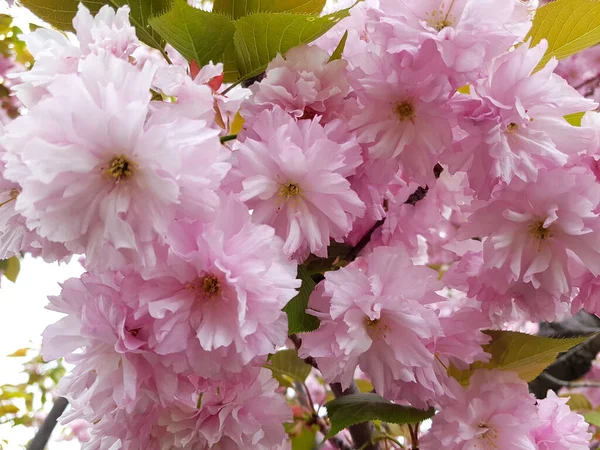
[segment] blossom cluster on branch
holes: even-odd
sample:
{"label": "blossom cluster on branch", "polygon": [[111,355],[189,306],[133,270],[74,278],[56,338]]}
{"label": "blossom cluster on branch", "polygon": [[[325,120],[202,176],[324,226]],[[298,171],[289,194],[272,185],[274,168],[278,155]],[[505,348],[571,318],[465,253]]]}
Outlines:
{"label": "blossom cluster on branch", "polygon": [[[556,59],[536,70],[548,47],[545,40],[534,46],[526,38],[537,5],[524,0],[365,0],[313,44],[295,47],[271,61],[263,75],[247,88],[226,85],[222,63],[190,64],[169,45],[166,57],[139,42],[127,8],[102,7],[95,16],[81,4],[73,22],[76,40],[42,27],[24,37],[36,64],[15,78],[12,88],[28,112],[4,125],[0,139],[0,261],[25,251],[55,262],[79,255],[87,273],[63,283],[61,295],[50,297],[50,308],[66,315],[43,333],[43,354],[46,359],[62,357],[75,368],[59,384],[71,407],[61,420],[89,422],[88,450],[151,449],[286,449],[292,446],[283,424],[295,420],[286,394],[268,368],[269,356],[288,346],[316,368],[323,381],[350,388],[359,372],[383,399],[423,410],[437,409],[430,431],[419,438],[418,426],[410,430],[413,449],[584,450],[592,438],[585,420],[554,394],[537,401],[514,371],[476,370],[465,387],[451,373],[489,360],[486,329],[531,321],[553,321],[582,309],[600,313],[600,114],[597,105],[556,73]],[[304,314],[320,326],[289,336],[287,306],[312,280],[296,276],[315,261],[330,265],[312,274],[317,283]],[[332,448],[360,447],[345,434],[326,443]],[[572,126],[564,116],[585,113],[580,126]],[[330,424],[315,414],[324,435]],[[343,41],[342,57],[332,57]]]}

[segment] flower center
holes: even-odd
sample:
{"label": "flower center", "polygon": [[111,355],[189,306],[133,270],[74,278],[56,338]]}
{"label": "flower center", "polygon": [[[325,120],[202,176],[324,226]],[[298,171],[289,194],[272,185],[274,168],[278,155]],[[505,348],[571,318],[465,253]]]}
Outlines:
{"label": "flower center", "polygon": [[485,449],[498,449],[496,441],[498,437],[498,432],[484,423],[480,423],[478,427],[478,431],[476,433],[477,439],[484,441],[483,445]]}
{"label": "flower center", "polygon": [[529,226],[529,232],[532,237],[541,241],[544,241],[548,239],[553,235],[552,231],[549,227],[547,228],[544,227],[544,221],[540,220],[537,220]]}
{"label": "flower center", "polygon": [[513,122],[512,122],[507,125],[507,130],[505,130],[509,133],[513,133],[519,130],[519,125]]}
{"label": "flower center", "polygon": [[302,116],[299,117],[299,120],[303,120],[306,119],[311,120],[319,113],[309,106],[305,106]]}
{"label": "flower center", "polygon": [[395,105],[394,110],[395,114],[401,122],[412,119],[415,114],[415,110],[412,102],[409,99],[408,101],[400,102]]}
{"label": "flower center", "polygon": [[201,281],[204,294],[209,297],[213,297],[219,295],[221,292],[221,286],[218,278],[213,275],[206,275]]}
{"label": "flower center", "polygon": [[124,179],[131,177],[133,174],[133,164],[128,158],[123,155],[114,156],[110,161],[108,168],[105,172],[111,176],[118,182]]}
{"label": "flower center", "polygon": [[428,25],[433,28],[438,32],[442,30],[447,27],[451,27],[455,25],[456,19],[450,12],[454,4],[455,0],[452,0],[447,12],[444,11],[444,4],[440,5],[440,8],[435,10],[431,13],[425,12],[427,26]]}
{"label": "flower center", "polygon": [[382,323],[381,319],[370,319],[369,317],[365,317],[364,323],[366,328],[367,334],[373,339],[381,338],[385,338],[386,335],[390,328],[383,323]]}
{"label": "flower center", "polygon": [[295,183],[289,182],[288,182],[281,186],[279,190],[279,196],[283,197],[287,200],[293,197],[295,197],[301,194],[301,189],[299,185]]}
{"label": "flower center", "polygon": [[213,274],[209,273],[201,278],[197,279],[190,283],[186,284],[186,288],[193,293],[198,300],[205,299],[211,299],[220,295],[222,291],[222,287],[219,278]]}

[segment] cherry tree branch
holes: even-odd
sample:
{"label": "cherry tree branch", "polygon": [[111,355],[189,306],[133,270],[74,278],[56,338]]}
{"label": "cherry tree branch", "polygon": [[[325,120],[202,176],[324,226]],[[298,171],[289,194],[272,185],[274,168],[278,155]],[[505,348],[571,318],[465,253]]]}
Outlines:
{"label": "cherry tree branch", "polygon": [[27,450],[44,450],[57,423],[57,421],[68,406],[68,401],[63,397],[58,397],[43,423],[30,443]]}
{"label": "cherry tree branch", "polygon": [[548,390],[558,391],[566,383],[571,382],[580,378],[590,370],[592,362],[600,351],[600,333],[562,354],[535,379],[529,383],[529,390],[538,398],[545,398]]}

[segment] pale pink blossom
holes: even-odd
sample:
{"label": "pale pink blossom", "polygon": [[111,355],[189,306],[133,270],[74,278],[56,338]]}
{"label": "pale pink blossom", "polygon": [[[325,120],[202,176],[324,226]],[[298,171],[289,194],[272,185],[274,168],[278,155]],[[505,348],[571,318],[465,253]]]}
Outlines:
{"label": "pale pink blossom", "polygon": [[347,62],[341,59],[329,61],[330,55],[317,47],[304,45],[290,49],[285,55],[285,59],[280,55],[270,62],[265,73],[265,78],[251,86],[252,96],[242,106],[241,114],[246,120],[251,122],[261,111],[279,106],[297,119],[312,119],[316,116],[322,116],[321,123],[326,123],[337,117],[347,121],[352,114],[355,100],[350,97],[352,90],[348,79]]}
{"label": "pale pink blossom", "polygon": [[581,264],[595,276],[600,275],[600,216],[596,213],[600,200],[600,187],[593,176],[585,168],[559,169],[540,172],[536,183],[528,183],[516,178],[487,204],[476,210],[459,232],[459,239],[478,237],[483,239],[483,270],[493,270],[499,288],[505,288],[515,282],[530,284],[535,289],[542,289],[554,296],[569,295],[573,284],[569,261]]}
{"label": "pale pink blossom", "polygon": [[94,54],[101,55],[110,54],[125,59],[130,56],[139,45],[135,30],[129,21],[130,8],[126,5],[116,10],[105,4],[94,17],[87,8],[81,2],[78,6],[78,12],[72,21],[83,55]]}
{"label": "pale pink blossom", "polygon": [[557,61],[550,62],[540,71],[532,73],[547,49],[547,43],[543,41],[533,49],[523,44],[513,51],[496,59],[493,63],[488,77],[474,84],[471,88],[472,95],[468,97],[460,95],[453,100],[453,109],[458,115],[458,127],[455,131],[453,147],[443,154],[442,161],[448,164],[451,172],[459,170],[467,173],[472,187],[479,198],[487,199],[498,184],[508,183],[515,177],[527,181],[536,181],[539,170],[547,170],[566,164],[570,155],[576,154],[591,145],[595,133],[588,127],[572,127],[563,117],[567,115],[593,109],[598,105],[582,97],[560,77],[552,73]]}
{"label": "pale pink blossom", "polygon": [[435,292],[441,287],[436,272],[426,267],[413,265],[403,247],[378,247],[366,256],[337,271],[326,273],[323,288],[319,288],[311,297],[308,311],[321,319],[321,326],[316,332],[303,334],[303,341],[299,353],[302,357],[314,356],[326,382],[340,382],[345,389],[351,381],[357,366],[369,376],[375,389],[380,395],[389,396],[396,382],[436,383],[437,380],[421,379],[415,374],[421,369],[427,370],[433,366],[435,356],[427,346],[428,342],[442,335],[441,325],[433,309],[426,305],[442,300]]}
{"label": "pale pink blossom", "polygon": [[394,53],[405,51],[413,52],[427,41],[434,42],[439,56],[457,88],[480,77],[487,63],[504,52],[518,41],[523,39],[531,24],[529,12],[525,5],[518,0],[509,0],[499,3],[493,0],[404,0],[400,2],[389,0],[381,0],[381,11],[372,15],[374,30],[371,34],[373,40],[384,48],[387,52]]}
{"label": "pale pink blossom", "polygon": [[349,233],[354,219],[363,215],[365,207],[351,187],[346,177],[353,174],[357,162],[361,160],[360,147],[356,142],[338,143],[331,136],[336,136],[335,123],[331,122],[324,127],[319,123],[319,119],[297,121],[280,108],[263,111],[256,119],[244,140],[235,147],[234,155],[236,160],[231,175],[232,182],[241,184],[239,196],[253,211],[252,218],[254,222],[270,224],[284,240],[284,251],[302,258],[311,253],[321,256],[326,256],[330,239],[343,240]]}
{"label": "pale pink blossom", "polygon": [[532,430],[534,440],[538,450],[588,450],[590,441],[592,434],[587,431],[589,426],[581,415],[571,411],[567,403],[569,399],[567,398],[558,397],[553,391],[549,390],[545,399],[538,400],[537,409],[537,418],[539,422],[536,427]]}
{"label": "pale pink blossom", "polygon": [[536,413],[535,399],[528,391],[527,383],[518,378],[517,374],[513,372],[478,370],[471,376],[468,388],[457,387],[455,400],[449,402],[442,407],[439,413],[434,416],[431,430],[422,441],[421,446],[424,450],[437,450],[442,448],[449,450],[493,449],[512,450],[537,450],[536,445],[530,432],[535,425]]}
{"label": "pale pink blossom", "polygon": [[141,71],[120,59],[109,55],[105,57],[87,57],[82,64],[81,73],[56,78],[49,87],[50,94],[26,115],[14,121],[7,127],[3,143],[7,150],[4,159],[6,163],[4,177],[19,184],[21,190],[14,208],[26,218],[27,228],[52,241],[62,243],[73,253],[85,253],[88,267],[118,267],[128,261],[152,266],[155,262],[154,245],[164,234],[172,218],[179,213],[185,213],[187,217],[209,219],[219,204],[216,190],[229,168],[227,149],[218,142],[218,130],[205,121],[189,119],[177,113],[177,104],[170,104],[171,109],[162,108],[150,115],[150,85],[154,71],[148,65]]}
{"label": "pale pink blossom", "polygon": [[350,127],[356,130],[359,141],[368,146],[369,155],[374,158],[398,158],[406,176],[427,181],[433,179],[433,168],[438,161],[438,155],[452,143],[451,124],[452,112],[447,102],[452,91],[447,79],[430,60],[431,47],[427,45],[414,57],[405,53],[398,55],[385,54],[380,56],[373,53],[369,54],[370,61],[354,71],[359,87],[356,92],[362,110],[350,120]]}
{"label": "pale pink blossom", "polygon": [[270,370],[262,368],[249,370],[242,374],[233,382],[209,384],[203,389],[198,404],[176,405],[161,412],[159,424],[165,427],[165,432],[160,436],[162,448],[192,448],[200,450],[219,448],[235,450],[249,449],[264,450],[280,449],[288,438],[282,423],[292,420],[291,410],[287,405],[284,397],[275,392],[279,383],[273,378]]}
{"label": "pale pink blossom", "polygon": [[296,293],[299,282],[296,278],[297,266],[282,251],[283,241],[275,235],[272,227],[251,223],[251,217],[246,207],[232,196],[224,199],[216,218],[209,223],[179,221],[170,228],[167,239],[171,249],[163,265],[145,279],[136,274],[125,276],[122,287],[125,296],[137,299],[139,315],[147,314],[153,318],[152,332],[148,339],[149,345],[157,354],[172,356],[175,371],[190,371],[190,363],[194,372],[203,376],[224,376],[226,371],[238,372],[258,356],[265,357],[283,345],[287,337],[287,318],[282,309]]}
{"label": "pale pink blossom", "polygon": [[13,88],[18,98],[28,107],[32,107],[48,93],[47,89],[57,76],[75,73],[79,70],[80,63],[87,55],[111,55],[126,60],[138,46],[138,41],[134,29],[129,22],[129,6],[125,5],[115,12],[110,6],[106,5],[101,8],[95,17],[91,16],[90,11],[81,3],[73,21],[73,25],[77,33],[78,42],[73,42],[60,32],[44,28],[39,28],[23,37],[28,49],[34,57],[36,62],[30,70],[19,73],[17,78],[22,82]]}

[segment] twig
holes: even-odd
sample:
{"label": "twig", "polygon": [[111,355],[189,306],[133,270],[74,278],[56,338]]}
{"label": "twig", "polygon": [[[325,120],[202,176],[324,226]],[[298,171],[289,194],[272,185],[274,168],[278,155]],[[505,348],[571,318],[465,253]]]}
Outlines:
{"label": "twig", "polygon": [[582,343],[559,356],[542,374],[529,383],[529,389],[538,399],[545,398],[548,390],[552,390],[556,391],[563,386],[547,377],[546,374],[552,375],[551,377],[565,382],[569,382],[580,378],[588,372],[591,367],[592,362],[600,351],[600,332]]}
{"label": "twig", "polygon": [[546,372],[542,372],[541,376],[545,378],[551,382],[559,385],[563,387],[572,388],[600,388],[600,382],[586,381],[576,382],[578,381],[567,381],[559,379],[553,376]]}
{"label": "twig", "polygon": [[384,224],[385,218],[377,221],[371,228],[360,240],[348,253],[345,258],[346,261],[351,262],[355,260],[363,249],[365,248],[370,241],[373,233],[380,227]]}
{"label": "twig", "polygon": [[51,410],[29,445],[27,450],[44,450],[55,427],[59,418],[68,406],[68,401],[62,397],[58,397],[55,402]]}

